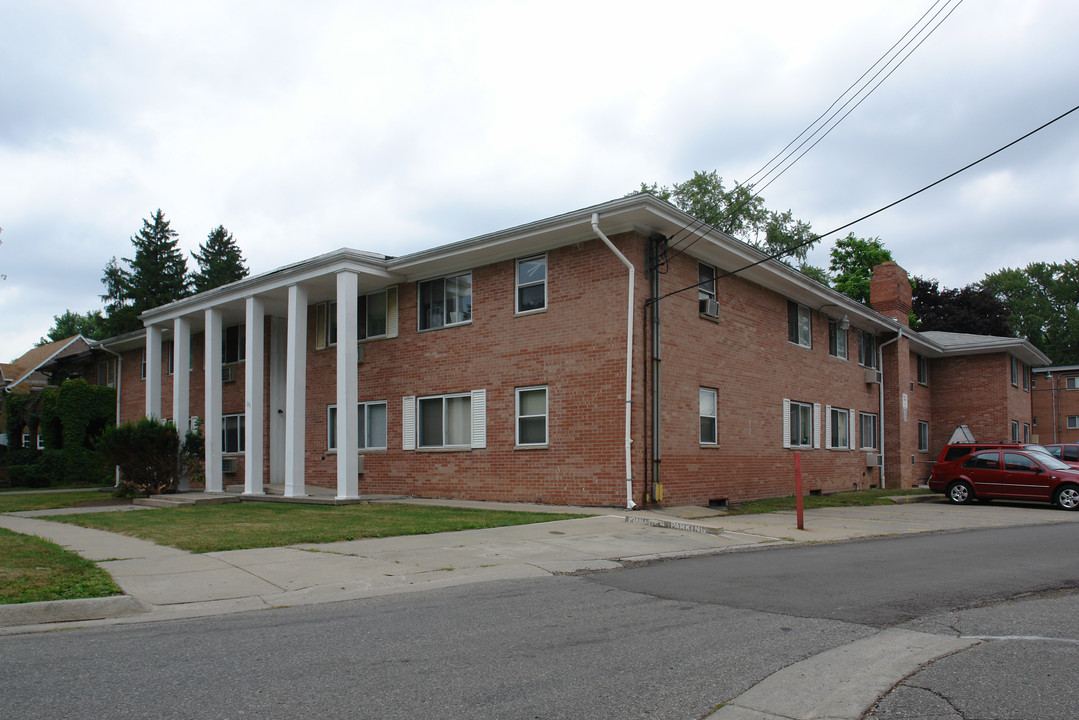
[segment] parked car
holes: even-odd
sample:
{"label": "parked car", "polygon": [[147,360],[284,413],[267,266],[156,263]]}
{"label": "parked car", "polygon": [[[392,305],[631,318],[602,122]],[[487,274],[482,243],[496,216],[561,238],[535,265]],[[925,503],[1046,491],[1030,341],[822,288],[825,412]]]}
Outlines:
{"label": "parked car", "polygon": [[1045,446],[1047,452],[1054,457],[1068,464],[1074,468],[1079,468],[1079,443],[1071,443],[1069,444],[1049,444]]}
{"label": "parked car", "polygon": [[993,498],[1048,501],[1066,510],[1079,510],[1079,471],[1043,452],[1005,448],[977,452],[946,462],[938,462],[928,483],[931,490],[944,493],[951,502],[960,504]]}
{"label": "parked car", "polygon": [[938,458],[938,462],[950,461],[978,451],[994,449],[1014,449],[1047,452],[1046,448],[1042,445],[1029,443],[991,443],[955,443],[947,445],[943,448]]}

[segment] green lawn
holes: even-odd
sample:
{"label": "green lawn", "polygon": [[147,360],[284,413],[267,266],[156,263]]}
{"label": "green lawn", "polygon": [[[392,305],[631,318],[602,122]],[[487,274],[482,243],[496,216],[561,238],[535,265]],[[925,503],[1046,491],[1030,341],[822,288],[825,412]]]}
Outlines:
{"label": "green lawn", "polygon": [[92,562],[38,537],[19,534],[0,528],[0,603],[5,604],[110,596],[122,593],[109,574],[99,568]]}
{"label": "green lawn", "polygon": [[131,502],[127,499],[114,498],[110,492],[98,490],[85,490],[76,492],[9,494],[0,493],[0,513],[46,509],[64,508],[95,503],[123,504]]}
{"label": "green lawn", "polygon": [[[803,507],[807,509],[879,505],[893,504],[889,497],[922,494],[929,494],[929,489],[913,489],[897,490],[879,489],[843,492],[826,495],[811,495],[803,497]],[[728,513],[732,515],[762,513],[796,509],[796,498],[792,495],[787,497],[773,498],[743,503],[731,508]]]}
{"label": "green lawn", "polygon": [[282,546],[303,543],[324,543],[348,540],[431,533],[534,523],[582,517],[578,515],[466,509],[399,504],[367,504],[328,506],[275,503],[236,503],[152,510],[144,512],[108,512],[50,517],[49,519],[128,535],[197,553],[239,549]]}

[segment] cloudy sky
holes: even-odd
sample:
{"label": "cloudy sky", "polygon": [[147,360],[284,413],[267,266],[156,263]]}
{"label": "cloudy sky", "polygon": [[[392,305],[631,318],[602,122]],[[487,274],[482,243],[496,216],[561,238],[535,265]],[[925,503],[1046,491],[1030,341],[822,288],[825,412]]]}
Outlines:
{"label": "cloudy sky", "polygon": [[[754,2],[558,2],[211,1],[0,1],[0,275],[0,361],[20,355],[51,327],[54,314],[101,309],[102,271],[111,257],[131,256],[130,238],[157,207],[165,211],[186,252],[194,250],[219,223],[234,233],[254,274],[344,246],[398,255],[479,235],[622,196],[645,181],[669,184],[714,169],[729,183],[750,177],[829,106],[930,9],[952,13],[885,82],[810,152],[762,193],[768,208],[793,212],[820,233],[842,225],[928,184],[1079,105],[1079,3],[1068,0],[915,0],[758,0]],[[1001,268],[1079,257],[1079,111],[972,170],[851,229],[861,237],[879,236],[909,272],[961,287]],[[810,259],[827,266],[830,236]]]}

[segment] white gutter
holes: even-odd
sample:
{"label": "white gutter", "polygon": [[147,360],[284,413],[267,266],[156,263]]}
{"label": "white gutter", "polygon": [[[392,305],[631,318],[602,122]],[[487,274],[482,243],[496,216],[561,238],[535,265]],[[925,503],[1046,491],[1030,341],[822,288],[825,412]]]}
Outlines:
{"label": "white gutter", "polygon": [[628,300],[626,352],[625,413],[625,460],[626,482],[626,508],[631,510],[636,508],[636,504],[632,498],[632,456],[631,452],[632,440],[632,378],[634,319],[634,293],[635,271],[633,264],[620,252],[598,226],[599,218],[598,213],[593,213],[591,219],[591,225],[594,232],[615,255],[628,268]]}
{"label": "white gutter", "polygon": [[879,421],[879,435],[881,462],[881,488],[886,488],[886,477],[884,457],[884,418],[885,414],[884,409],[883,350],[884,346],[898,341],[903,335],[902,327],[899,327],[895,338],[878,345],[878,370],[881,374],[881,381],[879,384],[879,398],[878,403],[880,420]]}

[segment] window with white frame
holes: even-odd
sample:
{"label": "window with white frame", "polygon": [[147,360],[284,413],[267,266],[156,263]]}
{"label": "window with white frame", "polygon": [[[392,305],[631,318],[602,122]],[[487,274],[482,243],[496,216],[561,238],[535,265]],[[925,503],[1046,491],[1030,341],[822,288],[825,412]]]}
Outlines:
{"label": "window with white frame", "polygon": [[419,330],[425,330],[471,322],[472,316],[472,276],[471,271],[457,275],[444,277],[418,283],[418,294]]}
{"label": "window with white frame", "polygon": [[471,405],[471,395],[466,393],[432,397],[422,397],[417,400],[417,414],[418,446],[422,448],[436,448],[469,447],[471,443],[471,428],[472,424]]}
{"label": "window with white frame", "polygon": [[1024,429],[1023,427],[1024,437],[1023,441],[1029,443],[1031,440],[1031,425],[1028,423],[1024,423]]}
{"label": "window with white frame", "polygon": [[1019,361],[1014,357],[1010,357],[1011,379],[1011,385],[1018,387],[1019,385]]}
{"label": "window with white frame", "polygon": [[700,431],[699,440],[701,444],[712,445],[718,444],[718,391],[713,388],[707,388],[701,387],[699,391],[699,425]]}
{"label": "window with white frame", "polygon": [[[376,292],[357,296],[357,339],[366,340],[395,336],[396,332],[397,288],[395,286]],[[315,335],[316,349],[320,350],[337,345],[338,330],[336,301],[327,301],[315,305]]]}
{"label": "window with white frame", "polygon": [[1074,390],[1079,389],[1079,376],[1069,376],[1065,378],[1065,389],[1070,390]]}
{"label": "window with white frame", "polygon": [[860,447],[864,450],[876,450],[879,446],[879,440],[878,431],[879,427],[877,414],[864,412],[860,414]]}
{"label": "window with white frame", "polygon": [[21,447],[28,449],[30,448],[30,434],[25,432],[22,436],[22,442]]}
{"label": "window with white frame", "polygon": [[929,379],[929,367],[928,358],[921,355],[917,355],[917,382],[922,385],[928,385]]}
{"label": "window with white frame", "polygon": [[223,435],[222,452],[226,454],[230,454],[241,453],[245,451],[245,414],[233,414],[222,416],[222,431]]}
{"label": "window with white frame", "polygon": [[546,308],[547,294],[547,254],[541,254],[516,260],[516,303],[515,312],[522,313],[541,310]]}
{"label": "window with white frame", "polygon": [[166,371],[167,375],[173,375],[175,366],[174,359],[174,350],[175,346],[173,340],[164,341],[162,351],[166,359]]}
{"label": "window with white frame", "polygon": [[389,306],[387,290],[383,290],[375,293],[359,296],[357,321],[358,339],[369,339],[385,337],[387,333],[388,308]]}
{"label": "window with white frame", "polygon": [[809,307],[788,299],[788,342],[805,347],[811,347],[811,313]]}
{"label": "window with white frame", "polygon": [[516,388],[516,445],[521,446],[543,446],[548,444],[548,390],[546,386]]}
{"label": "window with white frame", "polygon": [[1067,416],[1066,421],[1066,425],[1067,429],[1079,429],[1079,415],[1073,415],[1071,416]]}
{"label": "window with white frame", "polygon": [[813,405],[808,403],[789,401],[787,443],[790,448],[811,448],[814,444],[813,440],[814,430]]}
{"label": "window with white frame", "polygon": [[1022,386],[1024,390],[1030,390],[1030,368],[1026,364],[1022,364]]}
{"label": "window with white frame", "polygon": [[918,421],[918,450],[922,452],[928,452],[929,448],[929,423],[924,421]]}
{"label": "window with white frame", "polygon": [[850,410],[842,408],[829,407],[827,416],[828,420],[828,426],[826,429],[829,449],[849,449],[850,417]]}
{"label": "window with white frame", "polygon": [[847,347],[848,331],[841,326],[841,321],[833,319],[829,319],[828,323],[829,329],[829,352],[831,356],[845,360],[848,360],[848,351]]}
{"label": "window with white frame", "polygon": [[141,358],[140,377],[141,381],[146,379],[146,372],[147,360],[146,351],[144,347],[141,353]]}
{"label": "window with white frame", "polygon": [[858,338],[859,364],[865,367],[872,368],[877,368],[877,345],[875,335],[862,330],[858,330]]}
{"label": "window with white frame", "polygon": [[1019,442],[1019,425],[1018,421],[1013,420],[1011,423],[1011,442],[1015,443]]}
{"label": "window with white frame", "polygon": [[[383,450],[387,448],[387,403],[384,401],[358,402],[358,449],[363,450]],[[337,405],[329,405],[328,410],[328,450],[337,451]]]}
{"label": "window with white frame", "polygon": [[107,359],[98,361],[97,376],[97,385],[116,388],[116,369],[117,367],[115,359]]}
{"label": "window with white frame", "polygon": [[241,362],[245,360],[245,325],[241,324],[226,327],[223,332],[222,361],[225,364],[229,364]]}
{"label": "window with white frame", "polygon": [[698,263],[698,311],[703,315],[713,319],[718,318],[718,309],[716,293],[716,271],[713,266],[703,263]]}

